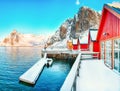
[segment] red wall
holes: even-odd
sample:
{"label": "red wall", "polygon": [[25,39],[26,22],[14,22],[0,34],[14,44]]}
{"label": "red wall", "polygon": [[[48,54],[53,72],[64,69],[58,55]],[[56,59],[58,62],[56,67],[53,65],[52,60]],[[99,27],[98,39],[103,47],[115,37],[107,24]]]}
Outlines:
{"label": "red wall", "polygon": [[78,50],[79,48],[79,40],[77,40],[77,44],[72,44],[73,46],[73,50]]}
{"label": "red wall", "polygon": [[[104,8],[102,14],[102,16],[99,28],[98,33],[97,39],[98,43],[99,44],[95,43],[94,46],[95,46],[94,49],[95,47],[94,51],[99,51],[100,53],[100,42],[108,39],[115,38],[119,36],[120,36],[120,17],[119,19],[116,15],[115,17],[115,14],[113,14],[109,11],[107,10],[109,9]],[[106,32],[106,36],[105,34]],[[97,47],[98,45],[98,49]]]}
{"label": "red wall", "polygon": [[[103,31],[101,33],[100,40],[104,40],[115,37],[120,36],[120,19],[116,17],[116,16],[111,13],[107,11],[106,11],[105,15],[106,13],[105,17],[104,15],[105,19],[104,17],[105,21],[103,26],[103,30],[100,29],[99,31]],[[104,35],[104,33],[107,33],[107,35]]]}
{"label": "red wall", "polygon": [[[93,52],[101,52],[100,51],[100,45],[98,41],[94,42],[93,43]],[[100,60],[100,53],[99,53],[98,57]],[[95,53],[94,56],[96,55]]]}
{"label": "red wall", "polygon": [[83,50],[88,50],[88,44],[80,44],[80,49]]}
{"label": "red wall", "polygon": [[73,50],[78,50],[78,48],[79,50],[78,45],[73,45]]}
{"label": "red wall", "polygon": [[100,45],[99,47],[99,42],[93,42],[93,51],[95,52],[99,52],[100,50],[99,49]]}

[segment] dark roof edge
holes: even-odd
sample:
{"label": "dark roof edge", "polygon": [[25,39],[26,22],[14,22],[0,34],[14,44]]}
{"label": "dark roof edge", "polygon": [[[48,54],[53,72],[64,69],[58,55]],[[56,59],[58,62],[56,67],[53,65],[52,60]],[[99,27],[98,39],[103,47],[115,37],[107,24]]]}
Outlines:
{"label": "dark roof edge", "polygon": [[[108,7],[107,8],[108,8],[119,15],[120,15],[120,8],[118,8],[111,6],[107,4],[104,4],[104,8]],[[107,9],[107,10],[108,10],[109,9]]]}
{"label": "dark roof edge", "polygon": [[89,31],[98,31],[98,29],[89,29]]}

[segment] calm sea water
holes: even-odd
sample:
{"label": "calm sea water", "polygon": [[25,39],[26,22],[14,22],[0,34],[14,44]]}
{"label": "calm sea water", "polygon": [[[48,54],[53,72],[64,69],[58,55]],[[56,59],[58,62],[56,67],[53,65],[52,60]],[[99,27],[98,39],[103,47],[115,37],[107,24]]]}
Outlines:
{"label": "calm sea water", "polygon": [[71,60],[58,60],[54,59],[54,61],[52,67],[46,68],[48,67],[44,67],[44,69],[38,79],[35,85],[34,86],[30,86],[26,84],[19,82],[19,76],[20,76],[26,71],[33,65],[41,58],[41,55],[40,48],[24,47],[0,47],[0,91],[59,91],[66,77],[70,70],[73,63],[73,60],[71,63]]}

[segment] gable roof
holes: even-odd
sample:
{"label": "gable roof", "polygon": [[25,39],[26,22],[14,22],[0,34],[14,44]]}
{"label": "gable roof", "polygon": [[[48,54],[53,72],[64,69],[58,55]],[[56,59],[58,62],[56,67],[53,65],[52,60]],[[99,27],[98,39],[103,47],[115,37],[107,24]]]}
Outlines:
{"label": "gable roof", "polygon": [[103,10],[102,11],[102,15],[99,27],[97,37],[96,41],[97,40],[98,41],[102,32],[101,30],[103,30],[103,28],[105,21],[104,16],[106,15],[106,11],[107,11],[111,13],[119,19],[120,19],[120,8],[116,7],[113,5],[104,4]]}
{"label": "gable roof", "polygon": [[79,37],[79,39],[80,44],[88,44],[88,36],[85,36],[80,39]]}
{"label": "gable roof", "polygon": [[72,42],[74,45],[78,44],[78,39],[73,39]]}
{"label": "gable roof", "polygon": [[115,5],[112,5],[104,4],[104,8],[102,9],[105,9],[112,13],[114,15],[118,17],[119,19],[120,17],[120,7],[115,7]]}
{"label": "gable roof", "polygon": [[119,14],[120,14],[120,8],[118,8],[112,7],[112,11],[113,10]]}
{"label": "gable roof", "polygon": [[79,43],[82,44],[88,44],[88,32],[90,31],[87,31],[80,36],[79,37]]}
{"label": "gable roof", "polygon": [[91,29],[89,30],[90,34],[90,37],[91,41],[96,41],[98,30],[99,29]]}

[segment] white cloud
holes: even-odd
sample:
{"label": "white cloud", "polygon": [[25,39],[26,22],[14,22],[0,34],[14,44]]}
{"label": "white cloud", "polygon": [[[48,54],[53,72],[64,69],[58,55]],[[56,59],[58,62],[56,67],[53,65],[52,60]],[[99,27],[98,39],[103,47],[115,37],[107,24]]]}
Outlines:
{"label": "white cloud", "polygon": [[76,5],[79,5],[80,4],[79,0],[76,0]]}

